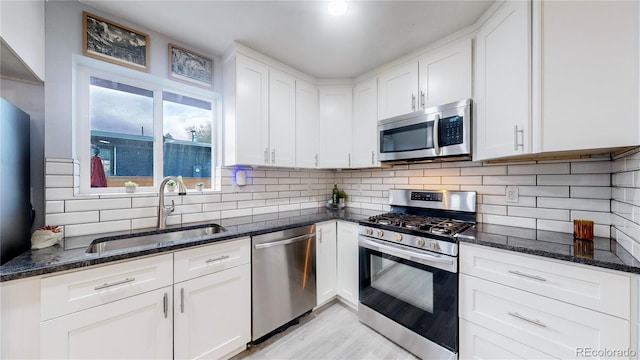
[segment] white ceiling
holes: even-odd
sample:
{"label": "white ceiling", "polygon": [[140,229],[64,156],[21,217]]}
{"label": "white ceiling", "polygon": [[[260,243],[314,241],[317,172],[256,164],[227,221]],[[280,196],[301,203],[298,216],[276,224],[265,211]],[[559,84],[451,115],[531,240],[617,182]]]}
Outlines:
{"label": "white ceiling", "polygon": [[234,40],[317,78],[356,77],[387,62],[425,46],[473,23],[489,8],[493,1],[476,0],[464,1],[348,1],[347,15],[339,17],[328,15],[326,1],[137,1],[81,0],[85,4],[165,35],[176,41],[213,55],[222,55]]}

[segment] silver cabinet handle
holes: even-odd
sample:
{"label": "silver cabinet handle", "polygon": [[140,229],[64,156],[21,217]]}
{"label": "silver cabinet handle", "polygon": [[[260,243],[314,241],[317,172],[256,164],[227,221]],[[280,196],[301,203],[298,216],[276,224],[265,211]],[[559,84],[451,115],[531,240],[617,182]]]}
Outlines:
{"label": "silver cabinet handle", "polygon": [[271,160],[272,164],[275,164],[275,149],[272,149],[272,158]]}
{"label": "silver cabinet handle", "polygon": [[230,258],[230,256],[224,255],[216,258],[211,258],[205,261],[206,264],[226,259]]}
{"label": "silver cabinet handle", "polygon": [[508,312],[508,315],[515,317],[519,319],[523,320],[541,327],[545,328],[548,326],[536,319],[530,319],[524,316],[523,316],[516,312]]}
{"label": "silver cabinet handle", "polygon": [[184,288],[181,288],[180,292],[181,300],[181,313],[184,313]]}
{"label": "silver cabinet handle", "polygon": [[439,126],[440,114],[436,114],[434,119],[433,136],[434,148],[436,155],[440,155],[439,136]]}
{"label": "silver cabinet handle", "polygon": [[315,166],[318,167],[318,154],[315,154]]}
{"label": "silver cabinet handle", "polygon": [[425,109],[425,95],[424,91],[421,91],[420,94],[421,108],[424,109]]}
{"label": "silver cabinet handle", "polygon": [[351,155],[349,152],[348,157],[348,167],[351,167]]}
{"label": "silver cabinet handle", "polygon": [[105,283],[102,285],[95,287],[94,290],[99,290],[110,287],[127,283],[135,281],[135,278],[125,278],[125,279],[111,283]]}
{"label": "silver cabinet handle", "polygon": [[[518,148],[521,147],[524,152],[524,129],[518,130],[518,126],[516,125],[514,125],[514,151],[518,151]],[[518,138],[518,133],[521,133],[522,135],[522,143],[519,143]]]}
{"label": "silver cabinet handle", "polygon": [[371,164],[374,165],[375,163],[375,153],[373,150],[371,153]]}
{"label": "silver cabinet handle", "polygon": [[413,93],[412,95],[412,111],[415,111],[416,109],[416,97]]}
{"label": "silver cabinet handle", "polygon": [[320,243],[322,242],[322,228],[320,228],[319,230],[318,228],[317,238]]}
{"label": "silver cabinet handle", "polygon": [[544,278],[536,275],[532,275],[528,274],[515,270],[508,270],[508,272],[516,275],[525,277],[541,281],[545,282],[548,280]]}
{"label": "silver cabinet handle", "polygon": [[166,319],[168,316],[168,295],[169,294],[165,293],[163,299],[163,306],[164,318]]}
{"label": "silver cabinet handle", "polygon": [[268,148],[265,148],[264,154],[264,158],[265,164],[268,164],[269,162],[268,156],[269,156]]}

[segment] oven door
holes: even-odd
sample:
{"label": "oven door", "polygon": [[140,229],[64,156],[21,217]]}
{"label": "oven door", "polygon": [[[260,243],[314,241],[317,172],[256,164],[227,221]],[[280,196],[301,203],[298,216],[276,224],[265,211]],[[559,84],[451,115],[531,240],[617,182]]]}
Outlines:
{"label": "oven door", "polygon": [[455,353],[458,349],[458,279],[456,258],[414,249],[410,250],[390,243],[385,243],[360,235],[359,240],[359,302],[419,335]]}

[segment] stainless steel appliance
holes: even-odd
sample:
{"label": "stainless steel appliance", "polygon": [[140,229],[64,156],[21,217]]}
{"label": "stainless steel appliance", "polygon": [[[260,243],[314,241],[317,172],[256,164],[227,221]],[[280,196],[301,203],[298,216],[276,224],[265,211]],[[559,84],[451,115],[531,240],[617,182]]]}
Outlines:
{"label": "stainless steel appliance", "polygon": [[252,339],[256,341],[285,324],[313,309],[316,305],[316,289],[315,224],[256,236],[252,237]]}
{"label": "stainless steel appliance", "polygon": [[409,190],[389,190],[390,213],[370,217],[359,224],[359,303],[358,314],[360,321],[369,326],[421,358],[426,359],[455,359],[458,351],[458,272],[457,259],[458,253],[457,234],[474,225],[476,220],[476,192]]}
{"label": "stainless steel appliance", "polygon": [[378,157],[380,161],[417,160],[456,156],[461,157],[471,155],[471,149],[472,99],[467,99],[461,101],[427,109],[379,121],[378,126]]}
{"label": "stainless steel appliance", "polygon": [[3,264],[30,248],[30,238],[33,219],[33,212],[30,200],[30,116],[4,99],[0,98],[0,171],[3,175],[0,180],[0,212],[0,264]]}

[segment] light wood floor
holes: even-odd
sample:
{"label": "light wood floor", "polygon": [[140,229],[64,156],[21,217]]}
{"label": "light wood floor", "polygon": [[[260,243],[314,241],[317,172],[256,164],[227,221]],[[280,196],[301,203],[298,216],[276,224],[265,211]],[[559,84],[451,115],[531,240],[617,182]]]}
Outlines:
{"label": "light wood floor", "polygon": [[231,360],[249,359],[282,360],[313,359],[347,359],[351,360],[364,359],[368,360],[383,359],[418,359],[411,354],[396,345],[378,333],[359,322],[355,313],[340,303],[334,303],[323,309],[314,312],[302,318],[300,324],[293,326],[244,352],[236,356]]}

